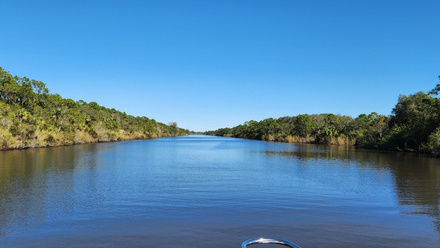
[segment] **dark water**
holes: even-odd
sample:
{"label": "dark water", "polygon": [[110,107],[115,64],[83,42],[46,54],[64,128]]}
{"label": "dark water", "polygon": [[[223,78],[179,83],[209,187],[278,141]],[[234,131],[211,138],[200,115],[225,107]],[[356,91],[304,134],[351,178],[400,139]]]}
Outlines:
{"label": "dark water", "polygon": [[440,247],[440,160],[411,154],[375,152],[350,148],[309,145],[296,145],[204,136],[189,136],[151,140],[0,152],[0,247],[223,247],[239,247],[244,240],[260,237],[277,237],[292,241],[303,247]]}

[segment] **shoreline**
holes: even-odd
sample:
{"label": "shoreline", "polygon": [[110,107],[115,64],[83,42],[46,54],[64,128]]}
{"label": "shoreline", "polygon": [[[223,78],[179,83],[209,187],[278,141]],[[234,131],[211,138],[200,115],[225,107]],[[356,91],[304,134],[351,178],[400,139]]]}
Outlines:
{"label": "shoreline", "polygon": [[6,151],[23,150],[35,149],[46,148],[59,147],[63,147],[81,145],[89,144],[108,143],[114,143],[127,141],[146,140],[152,140],[160,138],[175,137],[179,137],[189,135],[187,134],[183,134],[181,135],[172,135],[156,136],[152,136],[144,138],[125,139],[117,140],[109,140],[101,141],[99,140],[91,142],[82,142],[70,144],[58,144],[54,145],[38,146],[30,146],[14,148],[4,148],[0,149],[0,152]]}
{"label": "shoreline", "polygon": [[229,136],[223,136],[204,134],[209,136],[218,137],[222,137],[240,139],[259,141],[266,142],[282,143],[293,144],[315,145],[320,146],[324,146],[345,147],[351,147],[357,149],[362,149],[370,151],[383,152],[393,152],[409,154],[420,155],[427,156],[433,158],[440,158],[440,154],[438,155],[430,153],[416,151],[394,150],[388,150],[384,149],[367,147],[363,146],[358,146],[354,144],[341,144],[325,143],[303,142],[292,142],[276,140],[269,140],[253,139],[237,137]]}

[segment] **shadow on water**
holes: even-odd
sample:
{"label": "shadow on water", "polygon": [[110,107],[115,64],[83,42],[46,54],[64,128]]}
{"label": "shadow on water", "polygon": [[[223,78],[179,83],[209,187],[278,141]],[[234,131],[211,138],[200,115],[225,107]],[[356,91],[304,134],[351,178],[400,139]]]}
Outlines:
{"label": "shadow on water", "polygon": [[[426,215],[434,218],[433,222],[438,232],[440,232],[440,159],[430,157],[426,155],[394,152],[385,152],[341,146],[301,145],[296,145],[280,151],[266,151],[265,153],[270,156],[278,155],[304,162],[298,164],[307,165],[309,160],[320,161],[331,161],[335,162],[340,166],[354,166],[367,168],[373,168],[377,170],[388,170],[393,176],[394,184],[400,206],[409,206],[414,210],[402,212],[403,214]],[[326,165],[332,165],[327,162]]]}
{"label": "shadow on water", "polygon": [[[15,226],[29,226],[35,223],[40,223],[45,221],[49,215],[52,219],[55,216],[65,216],[72,210],[73,206],[78,206],[78,202],[82,201],[82,206],[86,207],[88,203],[87,195],[92,193],[81,192],[84,196],[72,199],[65,196],[79,193],[75,192],[77,183],[87,183],[91,192],[94,190],[94,178],[93,173],[96,166],[100,164],[97,160],[97,148],[96,144],[77,146],[5,151],[0,152],[0,236],[7,236],[12,230],[8,229]],[[87,171],[90,177],[81,177],[81,181],[79,182],[75,176],[78,171]],[[102,150],[102,145],[99,149]]]}

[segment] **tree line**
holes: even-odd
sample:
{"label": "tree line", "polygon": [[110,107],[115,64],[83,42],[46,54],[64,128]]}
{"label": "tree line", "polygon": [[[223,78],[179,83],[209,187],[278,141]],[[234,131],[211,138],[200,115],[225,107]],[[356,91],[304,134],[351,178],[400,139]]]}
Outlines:
{"label": "tree line", "polygon": [[250,139],[296,143],[334,144],[339,145],[353,145],[361,147],[385,150],[407,151],[411,152],[430,153],[436,156],[440,156],[440,100],[437,96],[440,92],[440,83],[434,89],[426,93],[420,92],[407,96],[403,95],[399,96],[398,101],[390,116],[381,115],[374,112],[367,114],[361,114],[355,118],[343,115],[327,114],[317,114],[311,115],[305,114],[291,117],[271,118],[260,121],[251,120],[232,128],[221,128],[217,130],[205,132],[210,135],[244,138]]}
{"label": "tree line", "polygon": [[185,135],[190,131],[178,127],[176,122],[167,125],[145,117],[136,117],[117,110],[104,107],[95,102],[75,101],[71,99],[63,98],[57,94],[51,94],[43,82],[23,77],[14,76],[0,67],[0,150],[77,144],[138,139]]}

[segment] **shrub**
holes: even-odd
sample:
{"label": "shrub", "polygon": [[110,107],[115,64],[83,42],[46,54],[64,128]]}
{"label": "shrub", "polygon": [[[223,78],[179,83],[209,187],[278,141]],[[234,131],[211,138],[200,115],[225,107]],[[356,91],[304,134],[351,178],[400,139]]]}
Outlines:
{"label": "shrub", "polygon": [[428,142],[426,147],[428,151],[432,153],[435,156],[440,156],[440,127],[438,127],[428,138]]}

